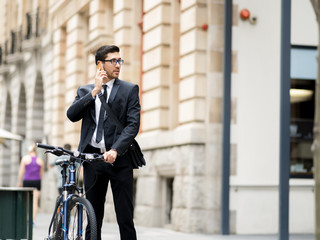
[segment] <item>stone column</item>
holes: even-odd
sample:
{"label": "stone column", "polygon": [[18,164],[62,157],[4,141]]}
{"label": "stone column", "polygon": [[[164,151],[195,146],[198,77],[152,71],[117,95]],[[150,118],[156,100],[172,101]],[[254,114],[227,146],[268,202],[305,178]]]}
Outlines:
{"label": "stone column", "polygon": [[51,138],[51,145],[60,145],[63,141],[64,133],[65,111],[64,113],[65,105],[65,101],[66,89],[65,84],[66,78],[65,74],[66,62],[66,32],[65,28],[61,27],[57,27],[53,33],[53,65],[52,88],[52,115]]}
{"label": "stone column", "polygon": [[85,49],[87,56],[86,55],[87,67],[87,83],[94,83],[95,74],[96,74],[95,54],[97,49],[103,45],[108,45],[114,43],[113,24],[113,2],[111,1],[98,0],[94,0],[89,2],[89,19],[88,34],[89,38]]}
{"label": "stone column", "polygon": [[206,50],[207,46],[207,32],[202,29],[202,24],[207,23],[207,1],[199,0],[193,1],[181,1],[180,36],[180,57],[179,76],[180,80],[179,87],[179,114],[178,118],[179,126],[175,130],[175,143],[185,145],[179,148],[180,152],[176,167],[176,175],[174,179],[174,197],[172,213],[172,224],[174,229],[186,232],[205,232],[208,219],[207,209],[209,200],[208,186],[211,184],[205,181],[206,167],[205,163],[206,155],[206,119],[207,115],[206,110],[206,77],[208,63]]}
{"label": "stone column", "polygon": [[143,113],[142,118],[143,123],[142,128],[142,132],[161,130],[168,130],[170,125],[169,120],[170,104],[170,83],[171,77],[169,73],[171,60],[170,51],[170,46],[171,10],[170,3],[159,0],[157,1],[144,1],[143,34],[143,64],[142,68],[143,72],[143,82],[142,87],[143,91],[142,106]]}
{"label": "stone column", "polygon": [[[84,53],[84,45],[87,41],[86,28],[86,19],[84,15],[77,13],[68,20],[66,29],[67,33],[66,44],[66,59],[65,59],[67,67],[65,73],[66,73],[65,80],[65,94],[66,96],[64,104],[63,115],[65,118],[67,108],[71,105],[74,100],[76,93],[78,87],[85,84],[85,80],[87,75],[87,69],[83,67],[86,66],[86,57]],[[80,121],[76,123],[67,120],[65,122],[64,129],[66,136],[64,139],[65,142],[71,143],[75,149],[78,145],[80,137]]]}
{"label": "stone column", "polygon": [[95,73],[96,75],[95,53],[98,48],[103,45],[107,45],[114,44],[113,23],[113,1],[96,0],[92,0],[89,4],[89,19],[88,34],[89,38],[85,49],[88,55],[87,58],[88,68],[87,83],[94,83]]}
{"label": "stone column", "polygon": [[[114,0],[114,20],[113,18],[114,25],[114,43],[120,47],[120,51],[121,57],[126,61],[122,67],[121,72],[120,79],[138,84],[140,84],[140,76],[141,67],[140,63],[141,51],[142,51],[140,41],[141,43],[141,29],[139,28],[139,24],[141,20],[141,1],[139,0],[130,1],[120,0]],[[140,93],[143,91],[140,87]]]}
{"label": "stone column", "polygon": [[50,32],[43,36],[42,37],[42,59],[41,66],[43,78],[44,98],[45,99],[44,104],[44,136],[51,139],[51,131],[53,124],[53,108],[56,108],[53,104],[53,76],[55,75],[53,69],[54,62],[53,59],[54,55],[53,54],[53,33]]}
{"label": "stone column", "polygon": [[[87,51],[90,53],[95,54],[95,51],[102,45],[113,44],[113,1],[96,0],[92,0],[89,4],[89,18]],[[89,66],[92,68],[95,75],[95,69],[94,58],[89,61]]]}
{"label": "stone column", "polygon": [[[2,146],[2,150],[1,161],[2,163],[1,170],[3,170],[1,173],[1,186],[10,186],[10,178],[11,178],[10,174],[11,168],[11,164],[10,159],[11,149],[10,144],[8,147]],[[3,128],[10,131],[12,126],[12,109],[11,96],[8,92],[8,86],[7,84],[3,84],[4,90],[5,101],[3,102],[4,108],[3,121]],[[9,140],[5,140],[7,144],[8,143],[10,142]]]}
{"label": "stone column", "polygon": [[[14,133],[19,134],[19,130],[24,133],[25,131],[26,111],[25,106],[24,104],[24,108],[20,109],[21,105],[20,101],[26,101],[24,90],[23,88],[22,90],[23,85],[21,84],[22,80],[21,77],[23,76],[19,76],[20,78],[16,83],[15,81],[17,87],[15,93],[17,97],[13,98],[12,107],[12,127],[10,131]],[[11,149],[10,157],[10,175],[11,177],[10,186],[16,187],[17,185],[18,174],[20,162],[20,149],[21,143],[20,141],[12,140],[11,141],[7,140],[10,144],[10,151]],[[7,162],[9,159],[6,159]]]}
{"label": "stone column", "polygon": [[208,30],[207,45],[206,47],[208,52],[206,60],[208,62],[207,67],[207,78],[206,82],[207,104],[206,109],[207,115],[206,117],[207,123],[206,127],[208,132],[207,137],[206,157],[205,159],[207,168],[205,181],[209,183],[207,189],[210,201],[208,201],[207,218],[205,226],[206,232],[213,233],[220,232],[221,199],[221,190],[222,148],[222,120],[223,76],[223,65],[224,17],[224,0],[215,0],[217,1],[208,2],[208,8],[207,12],[208,16]]}
{"label": "stone column", "polygon": [[[96,0],[92,0],[89,4],[89,41],[95,43],[93,47],[97,48],[98,47],[103,44],[113,44],[113,1]],[[91,50],[95,50],[94,48]]]}
{"label": "stone column", "polygon": [[141,81],[140,90],[142,93],[141,102],[142,108],[141,129],[143,141],[149,144],[149,149],[145,149],[146,145],[142,144],[145,156],[147,160],[147,167],[143,168],[136,172],[137,180],[135,219],[137,224],[161,227],[166,224],[165,217],[167,200],[166,199],[166,191],[165,178],[174,176],[174,164],[166,159],[168,149],[163,149],[163,144],[167,147],[168,141],[164,142],[158,139],[165,139],[165,137],[159,138],[159,132],[166,133],[176,125],[177,113],[173,103],[177,101],[178,93],[177,83],[178,81],[178,54],[179,44],[176,38],[177,30],[177,22],[173,20],[175,16],[176,5],[170,1],[156,0],[158,1],[143,1],[143,16],[141,15],[142,33],[141,34],[142,39],[139,54],[142,58]]}
{"label": "stone column", "polygon": [[[56,136],[56,140],[52,141],[52,133],[57,134],[52,131],[53,126],[61,126],[57,117],[55,116],[58,112],[61,106],[56,106],[57,102],[57,98],[61,98],[57,93],[57,83],[53,83],[53,77],[57,82],[59,74],[61,74],[61,82],[64,69],[56,66],[60,66],[54,60],[55,56],[62,61],[64,59],[65,49],[64,43],[65,41],[65,36],[61,36],[60,34],[64,35],[64,28],[55,33],[50,31],[45,35],[42,36],[42,57],[41,66],[43,78],[44,98],[44,135],[46,140],[48,140],[48,144],[52,144],[57,146],[61,146],[60,137]],[[55,203],[58,192],[57,189],[57,167],[50,167],[50,163],[56,158],[51,154],[44,155],[44,150],[39,150],[40,155],[47,163],[45,174],[43,175],[42,182],[40,211],[46,212],[50,212]],[[56,42],[53,46],[53,38],[55,34]],[[63,129],[55,127],[61,133]],[[64,121],[63,117],[60,121]]]}

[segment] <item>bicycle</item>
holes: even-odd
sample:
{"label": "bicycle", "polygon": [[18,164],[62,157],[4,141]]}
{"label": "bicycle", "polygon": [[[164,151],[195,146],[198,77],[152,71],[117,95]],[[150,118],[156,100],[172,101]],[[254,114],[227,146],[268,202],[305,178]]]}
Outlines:
{"label": "bicycle", "polygon": [[37,147],[40,148],[46,149],[46,153],[50,153],[57,156],[60,156],[64,155],[69,157],[63,160],[60,159],[56,160],[56,165],[60,165],[62,168],[61,175],[62,173],[62,180],[63,192],[57,199],[54,212],[49,227],[47,240],[68,240],[72,239],[77,240],[88,239],[93,240],[97,240],[97,228],[95,212],[90,202],[83,197],[83,188],[77,185],[76,161],[81,164],[85,161],[87,162],[96,161],[103,161],[103,155],[87,153],[81,153],[77,151],[72,151],[64,149],[61,147],[57,147],[49,145],[37,143]]}

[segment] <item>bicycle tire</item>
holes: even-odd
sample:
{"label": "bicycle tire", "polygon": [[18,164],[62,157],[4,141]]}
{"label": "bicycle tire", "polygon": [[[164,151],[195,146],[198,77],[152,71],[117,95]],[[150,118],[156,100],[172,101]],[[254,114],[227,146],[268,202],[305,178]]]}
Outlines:
{"label": "bicycle tire", "polygon": [[[71,240],[80,240],[85,239],[96,240],[97,238],[97,226],[95,213],[93,208],[91,204],[87,199],[81,197],[78,197],[71,199],[68,206],[68,222],[67,226],[68,230],[68,239]],[[82,216],[82,226],[83,232],[79,233],[78,232],[78,226],[79,210],[78,206],[82,206],[83,207]]]}
{"label": "bicycle tire", "polygon": [[63,239],[62,230],[62,217],[60,213],[62,208],[62,200],[61,202],[62,197],[60,195],[57,199],[56,204],[56,206],[54,214],[50,228],[49,236],[48,239],[53,240],[61,240]]}

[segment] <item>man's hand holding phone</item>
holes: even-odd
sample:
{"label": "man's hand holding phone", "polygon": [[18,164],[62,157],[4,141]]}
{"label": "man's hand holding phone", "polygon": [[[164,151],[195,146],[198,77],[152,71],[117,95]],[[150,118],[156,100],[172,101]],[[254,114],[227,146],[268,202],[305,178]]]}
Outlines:
{"label": "man's hand holding phone", "polygon": [[94,98],[101,90],[102,88],[102,84],[105,82],[103,81],[106,77],[107,80],[107,75],[103,68],[102,63],[100,60],[97,66],[97,69],[95,79],[95,86],[91,93]]}

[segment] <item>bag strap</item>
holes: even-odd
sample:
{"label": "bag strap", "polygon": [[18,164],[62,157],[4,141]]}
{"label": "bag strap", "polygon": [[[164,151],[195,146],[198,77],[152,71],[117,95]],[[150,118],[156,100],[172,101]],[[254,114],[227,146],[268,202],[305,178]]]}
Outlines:
{"label": "bag strap", "polygon": [[111,117],[111,118],[117,126],[122,132],[123,128],[123,127],[121,123],[118,119],[114,114],[110,107],[109,106],[106,102],[105,96],[103,94],[99,94],[99,97],[101,101],[102,105],[106,111],[109,117]]}

